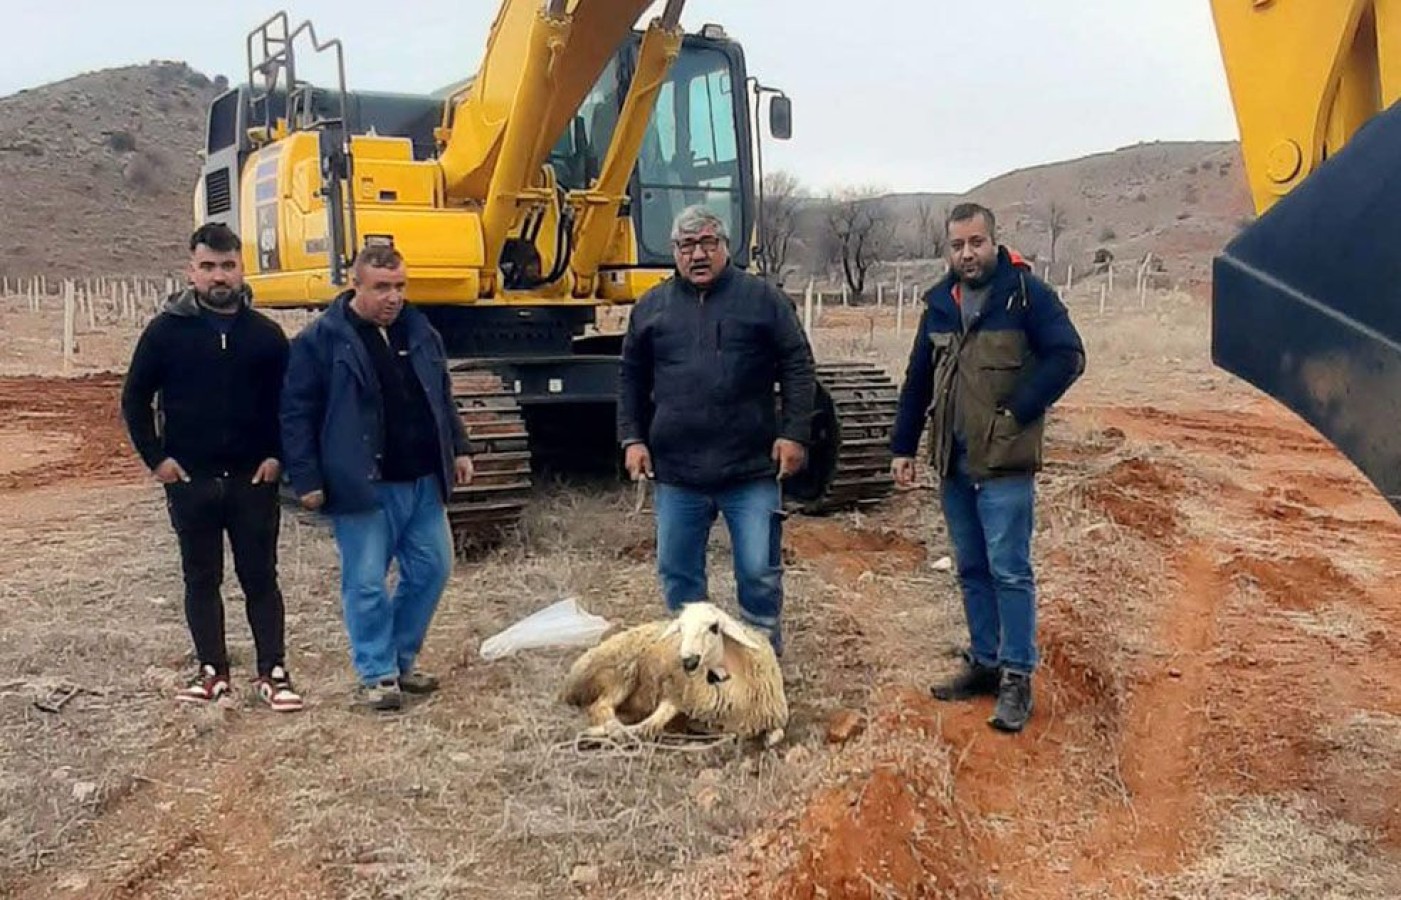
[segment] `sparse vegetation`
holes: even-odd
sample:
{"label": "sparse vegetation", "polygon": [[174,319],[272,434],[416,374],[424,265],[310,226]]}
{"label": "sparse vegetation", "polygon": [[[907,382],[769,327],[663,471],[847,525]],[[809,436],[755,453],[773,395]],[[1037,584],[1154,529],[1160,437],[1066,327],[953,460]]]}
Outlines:
{"label": "sparse vegetation", "polygon": [[135,137],[129,130],[118,130],[109,133],[106,143],[111,150],[120,153],[131,153],[137,149],[137,142]]}
{"label": "sparse vegetation", "polygon": [[169,160],[163,152],[154,148],[144,148],[129,158],[124,173],[125,180],[136,191],[147,194],[158,194],[169,188]]}
{"label": "sparse vegetation", "polygon": [[[1394,897],[1401,879],[1384,836],[1394,825],[1401,719],[1377,710],[1369,686],[1395,682],[1401,656],[1384,638],[1401,620],[1393,590],[1401,565],[1385,548],[1401,539],[1383,500],[1365,504],[1361,479],[1302,425],[1259,403],[1210,364],[1205,305],[1185,294],[1119,288],[1100,315],[1097,283],[1064,294],[1085,335],[1093,367],[1051,416],[1037,536],[1044,656],[1034,728],[1018,741],[990,740],[983,707],[936,706],[925,686],[950,671],[964,632],[955,579],[930,564],[949,551],[924,489],[856,514],[790,520],[785,541],[789,591],[791,739],[773,755],[682,742],[663,748],[577,750],[578,717],[552,696],[573,651],[537,651],[487,664],[475,652],[483,637],[569,593],[614,622],[637,622],[657,611],[650,513],[633,514],[631,490],[609,482],[542,486],[520,541],[459,566],[431,634],[423,663],[445,675],[445,690],[387,722],[351,710],[346,644],[335,608],[336,554],[323,523],[288,508],[281,555],[294,669],[313,704],[302,717],[272,717],[241,694],[229,710],[179,710],[168,696],[188,667],[177,561],[159,490],[134,463],[109,404],[118,379],[0,382],[0,407],[27,413],[1,428],[0,545],[26,548],[0,557],[8,624],[0,636],[0,777],[0,892],[17,900],[55,896],[183,897],[271,893],[310,897],[606,897],[913,896],[935,884],[946,896],[1210,900],[1240,897]],[[909,349],[911,322],[896,336],[892,310],[829,308],[813,339],[820,358],[856,353],[898,371]],[[54,307],[33,314],[1,305],[0,360],[13,366],[30,333],[53,336]],[[97,328],[82,337],[94,365],[125,359],[136,332]],[[31,703],[63,678],[91,687],[59,715],[37,713]],[[247,669],[252,651],[233,595],[229,631],[237,674]],[[734,588],[717,528],[711,593],[727,604]],[[16,471],[14,429],[44,437],[45,454]],[[1335,495],[1350,497],[1346,516],[1325,514]],[[290,332],[306,321],[300,313],[277,313]],[[1329,675],[1341,648],[1350,678]]]}

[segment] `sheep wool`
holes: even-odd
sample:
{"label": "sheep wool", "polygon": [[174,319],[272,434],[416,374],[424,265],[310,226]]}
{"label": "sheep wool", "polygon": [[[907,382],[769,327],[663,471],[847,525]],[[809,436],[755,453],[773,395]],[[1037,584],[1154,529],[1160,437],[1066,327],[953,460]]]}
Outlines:
{"label": "sheep wool", "polygon": [[676,619],[644,623],[618,633],[581,655],[571,666],[560,695],[564,702],[587,711],[590,726],[585,735],[634,735],[651,740],[680,715],[692,726],[748,739],[763,736],[768,747],[781,740],[790,714],[778,662],[768,641],[710,603],[687,604]]}

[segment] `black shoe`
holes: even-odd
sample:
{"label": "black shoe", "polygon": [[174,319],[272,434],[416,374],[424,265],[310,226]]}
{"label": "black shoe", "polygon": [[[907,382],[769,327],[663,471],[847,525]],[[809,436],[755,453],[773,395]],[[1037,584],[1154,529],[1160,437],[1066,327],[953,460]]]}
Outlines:
{"label": "black shoe", "polygon": [[943,701],[958,701],[967,700],[977,696],[992,696],[998,694],[998,669],[969,661],[959,674],[947,681],[932,687],[931,692],[936,699]]}
{"label": "black shoe", "polygon": [[1031,716],[1033,703],[1031,675],[1008,670],[1003,672],[994,713],[988,722],[991,726],[1002,731],[1015,733],[1021,731]]}

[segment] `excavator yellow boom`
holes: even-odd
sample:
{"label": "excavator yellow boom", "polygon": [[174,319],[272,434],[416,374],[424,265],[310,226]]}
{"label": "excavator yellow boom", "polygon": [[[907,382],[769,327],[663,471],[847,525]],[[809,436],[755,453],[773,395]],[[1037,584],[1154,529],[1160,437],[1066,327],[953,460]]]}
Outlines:
{"label": "excavator yellow boom", "polygon": [[1401,284],[1401,234],[1397,214],[1401,207],[1401,41],[1401,0],[1213,0],[1215,23],[1241,135],[1242,150],[1259,218],[1232,241],[1214,263],[1212,349],[1215,362],[1270,394],[1307,421],[1346,454],[1401,511],[1401,310],[1396,284]]}
{"label": "excavator yellow boom", "polygon": [[[742,47],[715,24],[686,34],[680,25],[685,0],[669,0],[645,28],[634,28],[653,0],[501,0],[477,71],[446,92],[425,96],[348,91],[340,42],[320,39],[308,22],[294,27],[284,12],[273,16],[248,35],[248,81],[216,99],[210,111],[205,164],[195,204],[198,221],[227,221],[244,236],[245,267],[259,306],[322,307],[346,288],[352,256],[368,243],[391,243],[407,261],[409,298],[436,326],[452,359],[479,473],[471,486],[457,489],[448,511],[457,533],[500,531],[517,520],[527,497],[531,470],[543,465],[617,468],[619,453],[613,431],[621,333],[596,329],[600,307],[634,302],[674,272],[671,223],[685,207],[703,202],[726,222],[734,264],[747,267],[757,219],[755,107]],[[880,499],[891,491],[884,411],[893,401],[896,387],[885,373],[860,363],[820,366],[814,443],[806,472],[785,482],[786,499],[808,510],[848,507]],[[339,83],[330,88],[306,84],[297,75],[298,38],[338,58]],[[789,103],[781,94],[770,102],[772,135],[787,138]]]}

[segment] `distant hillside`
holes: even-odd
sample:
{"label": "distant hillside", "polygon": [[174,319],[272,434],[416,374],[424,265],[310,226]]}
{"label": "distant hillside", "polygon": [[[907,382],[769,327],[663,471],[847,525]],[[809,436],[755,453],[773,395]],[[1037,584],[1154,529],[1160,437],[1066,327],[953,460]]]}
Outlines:
{"label": "distant hillside", "polygon": [[[191,203],[207,106],[218,90],[212,80],[182,63],[160,62],[92,73],[0,98],[0,275],[157,274],[181,267],[184,242],[192,226]],[[1047,223],[1052,202],[1062,208],[1065,227],[1055,252],[1060,279],[1067,261],[1085,268],[1098,248],[1107,248],[1119,261],[1136,261],[1149,251],[1162,256],[1169,277],[1187,283],[1208,280],[1211,257],[1253,212],[1236,144],[1230,143],[1154,143],[1011,172],[976,188],[967,194],[997,211],[1005,240],[1030,257],[1050,259]],[[950,195],[900,194],[880,199],[881,215],[893,223],[899,256],[921,257],[918,223],[922,207],[941,211],[961,198]],[[821,221],[820,209],[807,206],[805,230]],[[811,257],[821,241],[808,240]]]}
{"label": "distant hillside", "polygon": [[1065,261],[1087,266],[1096,248],[1108,248],[1119,261],[1140,260],[1147,251],[1163,258],[1168,274],[1184,283],[1209,281],[1211,258],[1234,236],[1254,212],[1237,143],[1146,143],[1075,160],[1014,171],[970,190],[967,196],[987,205],[997,213],[1007,241],[1027,253],[1047,260],[1050,249],[1048,222],[1052,203],[1062,209],[1066,228],[1057,242],[1058,269]]}
{"label": "distant hillside", "polygon": [[209,78],[181,63],[154,63],[91,73],[0,98],[0,274],[17,275],[42,272],[58,276],[71,275],[160,273],[182,265],[183,243],[191,229],[191,199],[200,164],[196,154],[203,140],[205,111],[217,91]]}

